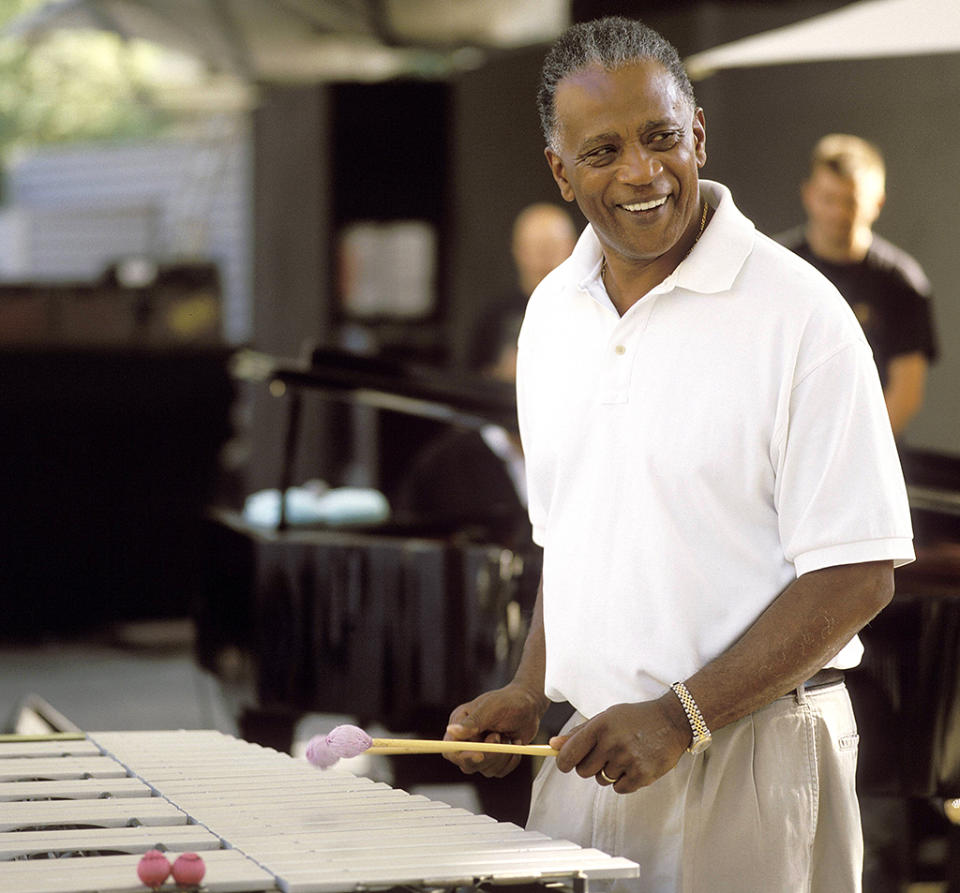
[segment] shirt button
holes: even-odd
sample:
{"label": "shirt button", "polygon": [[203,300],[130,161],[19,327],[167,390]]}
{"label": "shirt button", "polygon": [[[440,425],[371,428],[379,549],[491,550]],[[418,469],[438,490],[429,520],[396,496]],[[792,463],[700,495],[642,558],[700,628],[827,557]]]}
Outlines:
{"label": "shirt button", "polygon": [[615,353],[618,355],[623,355],[626,351],[626,347],[623,345],[617,345],[615,348]]}

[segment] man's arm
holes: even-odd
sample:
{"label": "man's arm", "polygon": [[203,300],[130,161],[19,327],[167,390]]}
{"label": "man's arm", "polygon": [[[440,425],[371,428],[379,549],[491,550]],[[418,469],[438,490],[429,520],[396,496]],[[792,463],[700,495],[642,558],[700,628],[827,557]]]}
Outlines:
{"label": "man's arm", "polygon": [[[787,693],[828,663],[850,639],[888,603],[893,594],[893,568],[891,560],[826,568],[805,574],[788,586],[729,649],[684,682],[713,732]],[[656,701],[615,705],[577,728],[570,735],[552,738],[551,745],[562,748],[557,765],[564,772],[574,768],[583,777],[595,776],[603,769],[609,777],[619,777],[614,790],[625,794],[653,782],[676,764],[693,737],[678,697],[670,690]]]}
{"label": "man's arm", "polygon": [[754,624],[726,653],[689,678],[688,686],[711,728],[719,728],[744,716],[793,689],[828,663],[848,641],[888,604],[894,593],[893,565],[891,560],[831,567],[808,573],[795,580],[760,616]]}
{"label": "man's arm", "polygon": [[894,356],[887,365],[887,383],[884,389],[884,397],[894,434],[899,435],[923,405],[928,364],[927,356],[921,350],[909,353]]}

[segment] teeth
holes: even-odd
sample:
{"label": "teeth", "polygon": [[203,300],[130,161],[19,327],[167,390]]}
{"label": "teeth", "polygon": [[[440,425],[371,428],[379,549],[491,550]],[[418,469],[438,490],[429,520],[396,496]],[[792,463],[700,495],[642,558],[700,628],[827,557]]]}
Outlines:
{"label": "teeth", "polygon": [[629,211],[647,211],[661,206],[666,202],[667,198],[665,195],[664,197],[654,200],[646,202],[622,205],[623,208]]}

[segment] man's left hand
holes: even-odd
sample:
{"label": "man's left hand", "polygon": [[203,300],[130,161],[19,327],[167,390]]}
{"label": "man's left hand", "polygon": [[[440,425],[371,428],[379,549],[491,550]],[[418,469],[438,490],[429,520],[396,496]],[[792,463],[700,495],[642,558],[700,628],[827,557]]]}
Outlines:
{"label": "man's left hand", "polygon": [[615,792],[622,794],[630,793],[651,784],[675,766],[690,742],[691,732],[685,718],[680,723],[662,701],[614,705],[563,735],[551,738],[550,745],[560,751],[556,759],[558,769],[563,772],[574,770],[583,778],[595,777],[601,785],[613,784]]}

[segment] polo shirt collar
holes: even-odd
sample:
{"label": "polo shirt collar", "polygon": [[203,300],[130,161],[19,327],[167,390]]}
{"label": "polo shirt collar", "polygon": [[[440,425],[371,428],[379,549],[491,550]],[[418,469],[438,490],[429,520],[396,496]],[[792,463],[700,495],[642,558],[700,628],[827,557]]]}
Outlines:
{"label": "polo shirt collar", "polygon": [[755,225],[740,212],[734,203],[729,189],[714,181],[700,180],[701,194],[715,210],[709,225],[690,253],[674,272],[677,286],[702,293],[719,293],[730,289],[752,249],[755,235]]}
{"label": "polo shirt collar", "polygon": [[[710,223],[690,253],[670,275],[651,291],[662,292],[677,287],[708,294],[723,292],[730,289],[752,249],[755,232],[754,224],[740,212],[734,203],[729,189],[714,181],[700,180],[701,193],[715,211]],[[588,224],[577,243],[570,259],[580,288],[600,303],[612,305],[599,278],[602,250],[592,226]]]}

